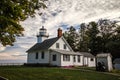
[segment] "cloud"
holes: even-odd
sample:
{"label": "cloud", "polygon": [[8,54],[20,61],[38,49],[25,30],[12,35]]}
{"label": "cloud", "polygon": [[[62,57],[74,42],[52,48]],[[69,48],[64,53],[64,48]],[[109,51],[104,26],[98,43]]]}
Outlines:
{"label": "cloud", "polygon": [[14,46],[6,46],[4,50],[1,50],[0,55],[0,60],[19,60],[17,59],[21,60],[24,60],[25,62],[27,58],[27,54],[26,51],[32,46],[36,43],[36,38],[34,37],[17,37],[16,40],[17,38],[17,42],[14,43]]}
{"label": "cloud", "polygon": [[7,47],[2,46],[2,44],[0,44],[0,52],[4,51],[6,48]]}
{"label": "cloud", "polygon": [[53,33],[56,33],[56,29],[59,27],[62,27],[62,23],[69,25],[67,26],[74,25],[79,25],[79,24],[84,22],[88,22],[100,19],[101,18],[107,18],[109,19],[118,18],[120,14],[120,1],[118,0],[87,0],[48,0],[48,2],[46,2],[46,4],[48,7],[47,9],[43,10],[42,9],[43,14],[42,16],[36,15],[36,17],[34,18],[29,18],[23,22],[20,23],[24,26],[25,30],[25,32],[24,32],[26,36],[35,36],[43,24],[46,28],[47,28],[50,35],[57,36]]}
{"label": "cloud", "polygon": [[23,57],[28,55],[23,53],[22,55],[20,52],[17,52],[13,54],[10,56],[16,57],[23,56]]}
{"label": "cloud", "polygon": [[[18,53],[18,52],[15,52],[13,51],[13,52],[5,52],[0,54],[0,60],[23,60],[26,61],[27,57],[26,54],[21,54],[21,52]],[[14,52],[14,53],[13,52]]]}
{"label": "cloud", "polygon": [[[51,27],[55,26],[53,27],[59,26],[59,24],[64,22],[65,23],[70,25],[74,25],[79,24],[83,22],[89,22],[89,21],[98,19],[103,18],[112,18],[117,16],[120,15],[119,10],[120,12],[120,7],[119,5],[120,1],[116,0],[101,0],[103,1],[99,0],[60,0],[58,1],[54,0],[50,0],[51,4],[49,2],[48,10],[45,12],[48,13],[47,21],[43,24],[50,27]],[[54,16],[48,16],[53,13],[55,13],[58,15]]]}

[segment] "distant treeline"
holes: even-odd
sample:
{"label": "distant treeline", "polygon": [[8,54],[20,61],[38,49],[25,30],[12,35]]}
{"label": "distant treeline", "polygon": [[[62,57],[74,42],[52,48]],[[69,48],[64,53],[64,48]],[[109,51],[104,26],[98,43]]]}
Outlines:
{"label": "distant treeline", "polygon": [[120,25],[116,24],[119,22],[115,21],[106,19],[101,19],[96,22],[92,21],[94,22],[84,23],[80,24],[79,30],[76,30],[74,26],[72,26],[66,31],[65,31],[63,35],[73,49],[75,51],[90,52],[94,55],[95,55],[102,52],[107,53],[111,53],[114,59],[115,58],[120,57]]}
{"label": "distant treeline", "polygon": [[24,65],[24,63],[0,63],[0,66],[19,66]]}

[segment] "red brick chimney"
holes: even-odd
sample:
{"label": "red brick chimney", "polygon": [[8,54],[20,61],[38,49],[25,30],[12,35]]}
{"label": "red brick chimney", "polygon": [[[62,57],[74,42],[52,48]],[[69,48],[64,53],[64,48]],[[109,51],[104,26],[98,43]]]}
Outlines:
{"label": "red brick chimney", "polygon": [[58,37],[59,39],[62,35],[62,29],[58,28]]}

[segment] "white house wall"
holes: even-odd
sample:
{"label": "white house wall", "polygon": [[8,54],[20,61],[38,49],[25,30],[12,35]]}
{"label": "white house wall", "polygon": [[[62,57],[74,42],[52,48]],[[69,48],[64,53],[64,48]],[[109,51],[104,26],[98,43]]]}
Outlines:
{"label": "white house wall", "polygon": [[74,56],[76,57],[76,62],[74,62],[72,63],[76,66],[83,66],[83,56],[80,56],[80,62],[78,62],[78,55]]}
{"label": "white house wall", "polygon": [[97,65],[95,64],[96,62],[94,57],[92,62],[91,59],[93,57],[84,57],[83,62],[84,62],[83,65],[86,66],[91,67],[95,67]]}
{"label": "white house wall", "polygon": [[[62,38],[58,38],[60,39],[54,43],[50,48],[51,49],[57,49],[56,47],[56,43],[59,43],[59,48],[58,49],[63,50],[70,51],[69,47],[67,45],[63,40]],[[66,49],[64,49],[64,44],[66,44]]]}
{"label": "white house wall", "polygon": [[61,55],[61,66],[82,66],[83,64],[83,56],[80,56],[80,62],[78,62],[77,54],[76,57],[76,62],[73,61],[73,55],[70,55],[70,61],[63,61],[63,55]]}
{"label": "white house wall", "polygon": [[26,55],[28,55],[27,59],[27,63],[34,63],[35,61],[35,54],[33,53],[29,53]]}
{"label": "white house wall", "polygon": [[[80,62],[78,62],[78,58],[76,54],[76,62],[73,62],[73,55],[70,55],[70,61],[63,61],[63,54],[61,54],[53,51],[51,53],[50,51],[51,58],[50,60],[50,64],[60,66],[83,66],[83,56],[80,56]],[[56,55],[56,61],[53,61],[52,58],[53,55]]]}
{"label": "white house wall", "polygon": [[109,71],[113,70],[112,60],[111,56],[109,56],[107,57],[108,63],[108,69]]}
{"label": "white house wall", "polygon": [[63,55],[61,55],[61,66],[73,66],[73,57],[74,56],[70,55],[70,61],[63,61]]}
{"label": "white house wall", "polygon": [[28,53],[28,57],[27,62],[30,63],[45,63],[43,64],[49,63],[49,51],[44,51],[44,59],[41,59],[41,51],[38,51],[38,58],[39,59],[34,58],[36,57],[36,54],[37,50],[36,52],[30,53]]}
{"label": "white house wall", "polygon": [[[61,54],[60,54],[56,52],[52,52],[54,51],[50,52],[50,56],[51,60],[50,58],[50,64],[56,66],[61,66]],[[52,55],[56,55],[56,61],[53,61],[52,57],[54,56]]]}
{"label": "white house wall", "polygon": [[93,61],[92,62],[90,57],[89,59],[88,57],[88,67],[95,67],[96,66],[95,63],[96,62],[94,57],[93,59],[92,57]]}

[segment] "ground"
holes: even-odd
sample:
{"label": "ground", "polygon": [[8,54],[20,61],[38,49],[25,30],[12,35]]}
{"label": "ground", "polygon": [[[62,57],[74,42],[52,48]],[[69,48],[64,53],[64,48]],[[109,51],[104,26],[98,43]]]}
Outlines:
{"label": "ground", "polygon": [[0,67],[0,76],[7,78],[10,80],[62,80],[60,79],[65,80],[120,80],[120,76],[110,75],[112,74],[106,74],[100,73],[93,71],[94,72],[81,70],[71,69],[55,68],[48,68],[32,67],[15,67],[11,66],[13,67]]}

